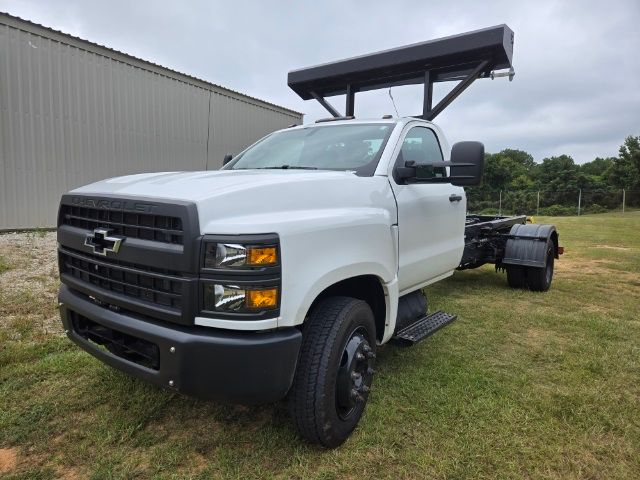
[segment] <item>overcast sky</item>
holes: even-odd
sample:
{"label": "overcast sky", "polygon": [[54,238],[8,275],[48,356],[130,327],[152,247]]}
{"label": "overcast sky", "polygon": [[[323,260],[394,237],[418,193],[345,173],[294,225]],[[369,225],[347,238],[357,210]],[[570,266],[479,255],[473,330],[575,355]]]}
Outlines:
{"label": "overcast sky", "polygon": [[[558,1],[370,1],[175,1],[0,0],[1,10],[241,92],[303,112],[307,123],[328,115],[315,101],[301,101],[286,85],[287,71],[294,69],[504,23],[515,31],[514,63],[516,74],[514,81],[481,79],[466,91],[436,119],[452,143],[461,140],[483,140],[488,151],[495,152],[507,147],[528,150],[537,161],[566,152],[581,164],[598,156],[614,156],[626,135],[640,135],[640,0]],[[375,117],[395,112],[386,90],[356,95],[356,116]],[[422,98],[420,86],[392,88],[399,115],[420,114]],[[436,84],[436,100],[445,94],[452,84]],[[345,107],[342,96],[329,100],[342,111]]]}

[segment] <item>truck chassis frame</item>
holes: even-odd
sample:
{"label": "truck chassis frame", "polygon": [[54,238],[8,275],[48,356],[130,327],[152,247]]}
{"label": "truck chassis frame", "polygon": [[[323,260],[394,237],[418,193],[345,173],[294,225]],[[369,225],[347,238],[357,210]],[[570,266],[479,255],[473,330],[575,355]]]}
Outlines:
{"label": "truck chassis frame", "polygon": [[497,269],[500,268],[504,257],[507,240],[512,238],[510,231],[514,225],[525,225],[527,217],[523,215],[519,216],[467,215],[465,227],[465,246],[463,256],[457,269],[462,270],[476,268],[488,263],[495,264]]}

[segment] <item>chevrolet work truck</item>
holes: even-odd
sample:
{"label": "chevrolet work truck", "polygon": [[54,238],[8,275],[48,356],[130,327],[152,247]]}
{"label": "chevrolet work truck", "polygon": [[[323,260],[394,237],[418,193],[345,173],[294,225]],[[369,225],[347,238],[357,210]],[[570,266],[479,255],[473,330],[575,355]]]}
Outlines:
{"label": "chevrolet work truck", "polygon": [[[247,404],[288,401],[293,422],[303,439],[331,448],[344,442],[362,417],[373,383],[377,349],[384,344],[413,345],[456,318],[439,310],[429,314],[422,288],[452,275],[456,269],[470,269],[489,263],[506,272],[509,286],[545,292],[551,285],[555,258],[562,252],[554,226],[528,224],[525,216],[505,217],[468,214],[464,187],[481,183],[485,147],[479,142],[459,142],[450,147],[442,131],[431,120],[476,79],[494,77],[511,66],[513,32],[503,25],[478,31],[290,72],[289,86],[304,99],[317,99],[332,115],[330,119],[273,132],[224,163],[219,171],[140,174],[109,179],[73,190],[61,198],[58,222],[61,318],[68,337],[103,362],[146,381],[198,398]],[[354,119],[355,93],[405,84],[424,84],[423,114],[404,118]],[[433,83],[458,79],[460,83],[435,106],[431,104]],[[324,97],[345,94],[345,115],[341,115]]]}

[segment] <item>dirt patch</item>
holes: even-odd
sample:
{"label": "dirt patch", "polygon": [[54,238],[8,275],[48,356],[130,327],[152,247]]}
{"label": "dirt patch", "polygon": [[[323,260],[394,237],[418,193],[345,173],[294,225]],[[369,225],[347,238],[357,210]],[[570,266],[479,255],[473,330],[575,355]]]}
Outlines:
{"label": "dirt patch", "polygon": [[566,338],[559,336],[556,332],[534,327],[530,327],[526,331],[522,332],[513,333],[511,337],[514,343],[520,345],[527,347],[527,349],[535,350],[543,348],[549,344],[552,343],[563,345],[567,343]]}
{"label": "dirt patch", "polygon": [[629,251],[633,249],[629,247],[614,246],[610,245],[595,245],[591,248],[607,249],[619,251]]}
{"label": "dirt patch", "polygon": [[620,268],[615,268],[625,264],[616,261],[595,259],[587,260],[583,258],[572,258],[563,256],[561,260],[556,262],[554,267],[556,271],[560,272],[573,273],[581,276],[586,275],[613,275],[622,280],[631,281],[635,281],[640,280],[640,274]]}
{"label": "dirt patch", "polygon": [[0,275],[0,285],[4,291],[13,291],[24,290],[33,280],[53,277],[57,279],[56,251],[57,247],[56,232],[48,232],[44,233],[9,233],[0,235],[0,253],[11,268]]}
{"label": "dirt patch", "polygon": [[11,472],[15,468],[17,464],[18,453],[17,449],[13,448],[0,448],[0,473],[3,474]]}
{"label": "dirt patch", "polygon": [[558,271],[563,272],[573,271],[580,274],[609,274],[617,271],[609,267],[616,262],[614,262],[607,260],[586,260],[583,258],[575,258],[563,256],[560,261],[555,262],[554,268]]}
{"label": "dirt patch", "polygon": [[57,245],[55,232],[30,232],[28,233],[10,233],[0,235],[0,255],[8,267],[0,275],[0,328],[6,332],[10,338],[16,340],[31,332],[40,335],[61,334],[62,330],[58,319],[56,298],[59,281],[58,277],[56,249]]}
{"label": "dirt patch", "polygon": [[83,477],[78,473],[77,469],[70,467],[56,467],[56,475],[58,479],[65,480],[78,480]]}
{"label": "dirt patch", "polygon": [[532,346],[539,346],[547,343],[550,333],[547,331],[535,328],[529,328],[526,332],[522,339],[526,343]]}

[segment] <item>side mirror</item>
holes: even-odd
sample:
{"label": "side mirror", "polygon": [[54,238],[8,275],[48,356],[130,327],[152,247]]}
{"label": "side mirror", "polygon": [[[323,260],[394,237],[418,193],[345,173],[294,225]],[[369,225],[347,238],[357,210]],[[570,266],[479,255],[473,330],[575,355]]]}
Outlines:
{"label": "side mirror", "polygon": [[[413,161],[406,161],[404,167],[398,167],[395,174],[399,180],[409,183],[450,183],[457,186],[473,186],[481,184],[484,164],[484,145],[479,142],[468,141],[454,144],[452,148],[450,162],[441,161],[419,164]],[[444,167],[450,167],[451,175],[447,177],[442,174]]]}
{"label": "side mirror", "polygon": [[233,155],[231,154],[226,154],[224,157],[223,162],[223,166],[227,164],[233,159]]}
{"label": "side mirror", "polygon": [[465,141],[454,144],[451,151],[450,166],[452,174],[450,178],[453,185],[460,186],[477,186],[481,184],[482,180],[484,165],[484,146],[482,143],[473,141]]}

